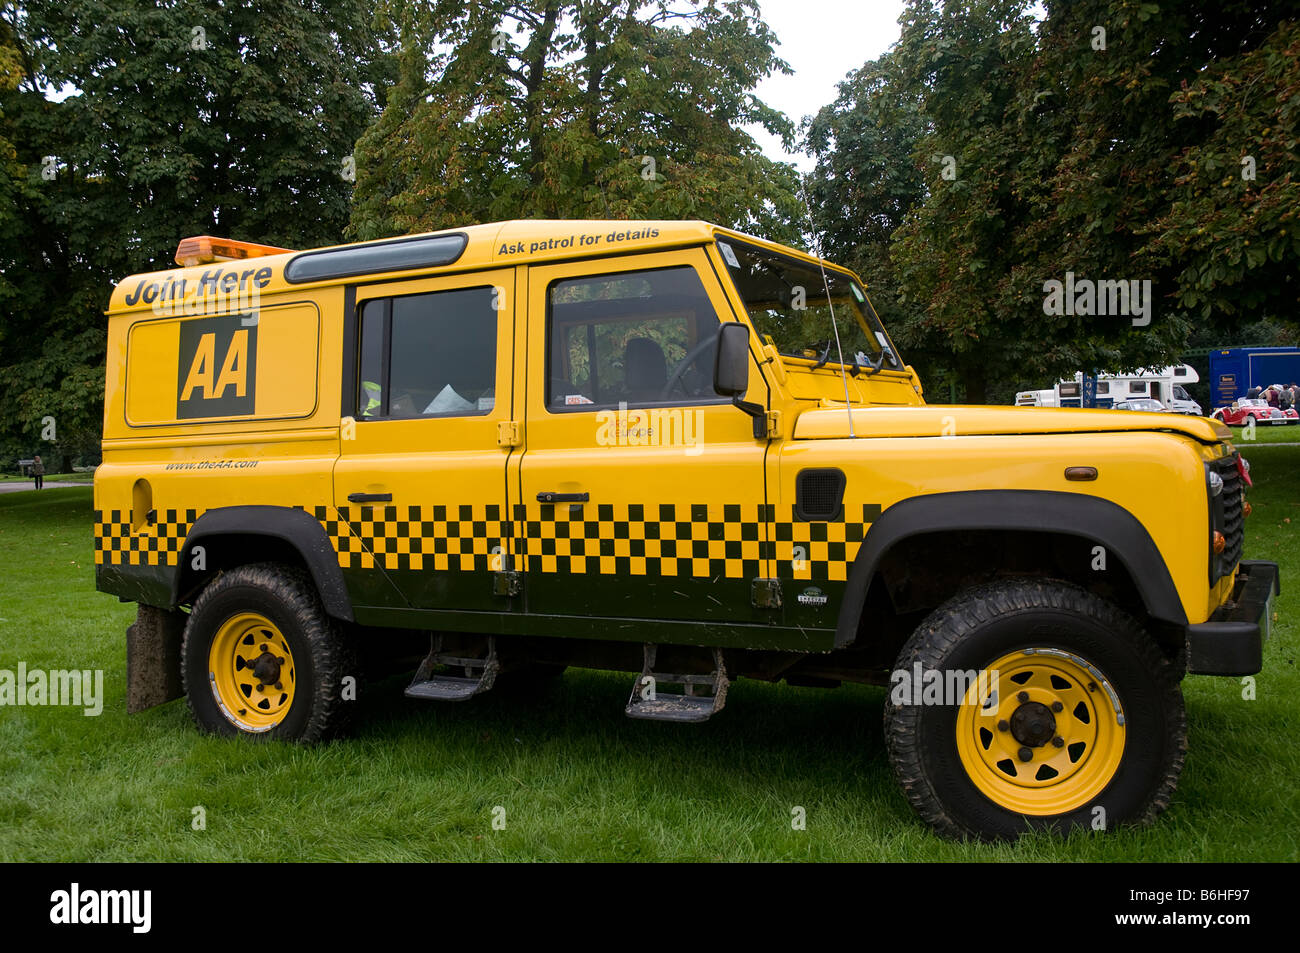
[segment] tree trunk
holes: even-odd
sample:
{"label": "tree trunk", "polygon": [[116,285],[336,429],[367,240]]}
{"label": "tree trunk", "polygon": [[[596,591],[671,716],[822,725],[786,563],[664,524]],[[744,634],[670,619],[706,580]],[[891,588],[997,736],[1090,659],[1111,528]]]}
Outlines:
{"label": "tree trunk", "polygon": [[542,24],[532,38],[531,54],[528,58],[528,69],[525,96],[525,124],[527,132],[529,161],[528,175],[533,189],[538,191],[542,186],[543,139],[542,108],[540,93],[545,76],[548,55],[560,13],[559,0],[551,0],[547,6]]}
{"label": "tree trunk", "polygon": [[962,377],[964,392],[964,402],[968,404],[986,404],[987,381],[984,363],[969,363],[962,366]]}

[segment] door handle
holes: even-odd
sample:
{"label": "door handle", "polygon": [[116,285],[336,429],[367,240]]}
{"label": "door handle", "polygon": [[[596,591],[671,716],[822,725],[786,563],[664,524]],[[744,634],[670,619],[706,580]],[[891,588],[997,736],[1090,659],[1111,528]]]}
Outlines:
{"label": "door handle", "polygon": [[547,491],[542,491],[537,494],[537,501],[543,503],[583,503],[589,501],[589,492],[567,493],[563,493]]}
{"label": "door handle", "polygon": [[392,502],[392,493],[368,493],[356,492],[348,495],[348,501],[355,503],[382,502]]}

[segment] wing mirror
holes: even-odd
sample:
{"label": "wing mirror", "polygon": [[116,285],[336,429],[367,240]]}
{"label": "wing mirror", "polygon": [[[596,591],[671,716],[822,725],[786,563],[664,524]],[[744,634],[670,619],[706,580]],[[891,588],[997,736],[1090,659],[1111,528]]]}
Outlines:
{"label": "wing mirror", "polygon": [[745,324],[738,322],[727,322],[719,326],[714,372],[714,389],[717,394],[735,399],[743,397],[747,390],[749,378],[749,329]]}
{"label": "wing mirror", "polygon": [[766,411],[764,406],[743,400],[748,387],[749,375],[749,328],[741,322],[727,322],[720,325],[718,333],[714,372],[714,390],[718,395],[731,398],[733,405],[753,419],[753,431],[755,439],[765,439],[767,435]]}

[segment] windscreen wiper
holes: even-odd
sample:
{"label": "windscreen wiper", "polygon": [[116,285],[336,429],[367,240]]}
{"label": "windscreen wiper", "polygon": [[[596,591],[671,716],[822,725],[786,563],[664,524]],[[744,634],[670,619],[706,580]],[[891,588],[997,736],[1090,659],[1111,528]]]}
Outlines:
{"label": "windscreen wiper", "polygon": [[861,352],[855,355],[855,362],[852,374],[855,378],[861,370],[868,372],[868,376],[879,373],[887,356],[896,367],[898,363],[896,358],[888,347],[882,347],[878,358],[874,360],[868,360],[863,364],[859,356]]}
{"label": "windscreen wiper", "polygon": [[813,342],[803,347],[802,350],[811,350],[815,352],[824,344],[826,346],[821,351],[820,356],[812,368],[813,371],[820,368],[828,363],[831,350],[834,342],[830,339],[826,339]]}

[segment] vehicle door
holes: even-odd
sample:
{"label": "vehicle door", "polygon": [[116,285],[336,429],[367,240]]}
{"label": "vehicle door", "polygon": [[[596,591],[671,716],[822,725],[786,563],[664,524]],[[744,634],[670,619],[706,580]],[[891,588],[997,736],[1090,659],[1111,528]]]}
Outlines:
{"label": "vehicle door", "polygon": [[383,606],[386,574],[409,608],[469,611],[504,611],[510,601],[493,594],[493,572],[500,569],[510,541],[506,525],[506,465],[513,448],[506,434],[511,418],[515,304],[513,268],[462,275],[368,285],[357,289],[352,346],[355,354],[355,426],[345,426],[334,474],[335,502],[340,519],[344,568],[361,575],[360,590],[369,592]]}
{"label": "vehicle door", "polygon": [[[751,606],[751,581],[762,573],[765,438],[755,438],[752,420],[712,390],[719,323],[735,320],[705,251],[695,248],[528,268],[527,275],[528,328],[524,413],[525,448],[510,481],[516,513],[528,612],[551,615],[756,622],[767,618]],[[766,386],[751,349],[750,400],[766,400]]]}

